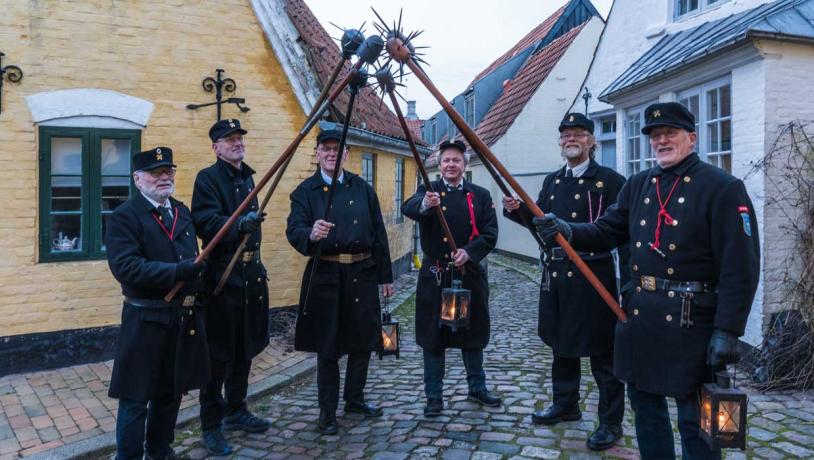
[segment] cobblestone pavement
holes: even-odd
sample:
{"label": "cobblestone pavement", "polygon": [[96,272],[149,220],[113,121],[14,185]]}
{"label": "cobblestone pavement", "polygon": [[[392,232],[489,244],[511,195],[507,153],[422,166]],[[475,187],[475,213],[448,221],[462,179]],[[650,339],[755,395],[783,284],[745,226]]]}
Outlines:
{"label": "cobblestone pavement", "polygon": [[[338,411],[339,436],[319,436],[315,421],[318,415],[315,379],[313,375],[298,385],[264,399],[257,405],[274,426],[264,434],[228,433],[236,449],[235,458],[361,458],[388,459],[423,458],[464,459],[535,458],[639,458],[629,407],[624,424],[625,436],[618,446],[599,455],[586,449],[585,440],[595,427],[598,393],[590,373],[587,360],[583,360],[582,400],[583,420],[549,427],[538,427],[530,423],[530,413],[549,404],[551,396],[549,373],[552,352],[536,336],[536,309],[538,290],[532,265],[492,256],[490,265],[492,330],[492,339],[484,354],[488,385],[504,398],[503,408],[483,408],[468,401],[464,370],[458,350],[448,350],[445,384],[445,410],[442,417],[428,419],[421,414],[424,406],[421,354],[413,338],[412,297],[396,312],[404,331],[401,359],[372,360],[366,395],[369,401],[384,407],[385,415],[377,419],[365,419]],[[726,458],[782,458],[814,456],[814,392],[782,395],[753,395],[751,399],[751,438],[747,452],[727,451]],[[199,432],[187,431],[176,447],[180,455],[195,459],[207,456],[199,440]],[[529,277],[506,268],[508,263],[523,270]]]}

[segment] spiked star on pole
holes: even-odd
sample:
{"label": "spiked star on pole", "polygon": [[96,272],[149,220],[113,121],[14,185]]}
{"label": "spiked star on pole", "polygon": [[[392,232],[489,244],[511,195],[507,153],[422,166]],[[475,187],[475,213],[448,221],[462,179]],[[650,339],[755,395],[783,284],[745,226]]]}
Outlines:
{"label": "spiked star on pole", "polygon": [[371,8],[378,19],[378,22],[374,22],[374,26],[381,35],[385,38],[388,57],[381,68],[388,67],[393,60],[398,64],[398,70],[395,76],[400,83],[407,74],[404,68],[407,61],[411,60],[420,67],[423,64],[429,65],[424,59],[420,57],[424,54],[416,52],[416,49],[423,49],[430,48],[425,46],[417,47],[413,44],[413,40],[423,33],[423,30],[406,33],[402,27],[402,15],[403,11],[400,11],[398,21],[393,21],[392,27],[387,23],[375,9]]}

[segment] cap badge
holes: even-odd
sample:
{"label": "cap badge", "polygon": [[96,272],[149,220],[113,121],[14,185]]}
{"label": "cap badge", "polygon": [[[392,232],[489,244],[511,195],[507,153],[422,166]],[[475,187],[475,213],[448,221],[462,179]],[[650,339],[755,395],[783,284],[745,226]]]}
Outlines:
{"label": "cap badge", "polygon": [[160,151],[156,153],[155,158],[158,161],[162,161],[163,159],[163,154],[160,153]]}
{"label": "cap badge", "polygon": [[654,117],[652,118],[657,118],[661,117],[661,113],[660,110],[655,110],[652,115]]}
{"label": "cap badge", "polygon": [[595,182],[597,183],[595,184],[597,188],[603,188],[604,184],[602,181],[597,181],[599,182]]}
{"label": "cap badge", "polygon": [[231,123],[229,124],[230,128],[234,128],[235,126],[235,124],[233,123]]}
{"label": "cap badge", "polygon": [[156,148],[156,153],[160,153],[158,154],[162,153],[162,152],[161,148]]}
{"label": "cap badge", "polygon": [[569,118],[569,122],[574,122],[574,117],[572,114]]}

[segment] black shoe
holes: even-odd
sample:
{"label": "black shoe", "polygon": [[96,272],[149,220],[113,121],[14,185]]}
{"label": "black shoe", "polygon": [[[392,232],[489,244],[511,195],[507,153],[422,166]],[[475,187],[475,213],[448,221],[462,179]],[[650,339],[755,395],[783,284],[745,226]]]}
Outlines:
{"label": "black shoe", "polygon": [[621,425],[616,425],[600,424],[598,428],[593,432],[586,442],[588,448],[594,451],[599,451],[611,448],[622,436],[622,429]]}
{"label": "black shoe", "polygon": [[443,408],[443,400],[436,398],[429,398],[424,409],[424,415],[427,417],[436,417],[441,415]]}
{"label": "black shoe", "polygon": [[203,431],[202,438],[206,449],[211,455],[218,456],[224,456],[232,453],[232,448],[224,436],[221,427]]}
{"label": "black shoe", "polygon": [[244,409],[224,417],[222,422],[223,430],[230,431],[240,430],[253,433],[265,432],[271,425],[269,421],[265,419],[257,417],[246,409]]}
{"label": "black shoe", "polygon": [[540,425],[553,425],[565,421],[571,421],[580,420],[582,417],[580,409],[577,405],[565,408],[553,404],[551,407],[542,411],[535,411],[532,415],[532,423]]}
{"label": "black shoe", "polygon": [[162,455],[152,455],[146,452],[145,451],[144,458],[146,460],[175,460],[178,458],[175,454],[174,450],[171,447],[166,454]]}
{"label": "black shoe", "polygon": [[317,425],[319,430],[321,434],[326,435],[336,435],[338,432],[338,426],[336,418],[336,413],[335,409],[327,409],[321,408],[319,418]]}
{"label": "black shoe", "polygon": [[345,413],[356,413],[361,414],[368,418],[375,417],[379,417],[383,415],[383,410],[380,408],[370,404],[363,402],[346,402],[344,408]]}
{"label": "black shoe", "polygon": [[493,395],[487,390],[482,390],[475,392],[469,392],[468,397],[470,401],[476,402],[482,405],[490,407],[499,407],[502,402],[501,398]]}

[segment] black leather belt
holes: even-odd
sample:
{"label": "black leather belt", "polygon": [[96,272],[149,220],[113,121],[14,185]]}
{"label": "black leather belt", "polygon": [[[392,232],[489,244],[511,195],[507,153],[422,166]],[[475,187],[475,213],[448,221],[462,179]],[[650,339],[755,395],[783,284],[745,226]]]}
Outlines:
{"label": "black leather belt", "polygon": [[[546,254],[549,261],[556,261],[567,260],[568,256],[563,248],[558,246],[550,249]],[[592,260],[606,258],[611,256],[611,252],[589,252],[577,251],[577,254],[584,260]]]}
{"label": "black leather belt", "polygon": [[371,257],[372,255],[371,251],[366,251],[366,252],[351,254],[345,254],[321,255],[319,259],[327,261],[336,262],[342,264],[350,264],[362,261],[367,259]]}
{"label": "black leather belt", "polygon": [[124,296],[124,302],[135,307],[146,308],[154,308],[181,307],[190,308],[194,306],[195,302],[195,295],[187,295],[189,296],[180,297],[167,302],[162,299],[150,299],[136,298],[128,296]]}
{"label": "black leather belt", "polygon": [[640,287],[644,290],[653,292],[658,291],[670,292],[707,293],[715,292],[716,286],[713,282],[693,281],[683,281],[664,279],[653,276],[642,275],[639,280]]}

